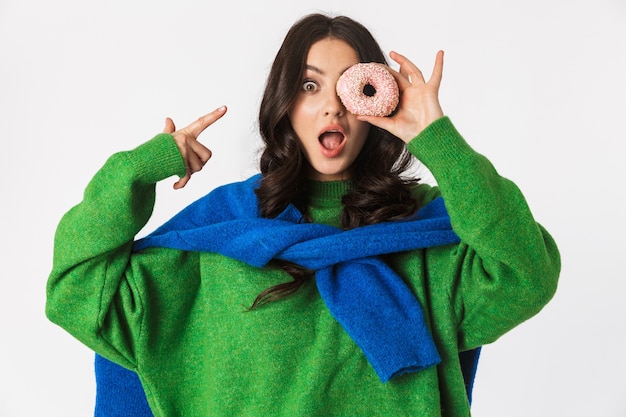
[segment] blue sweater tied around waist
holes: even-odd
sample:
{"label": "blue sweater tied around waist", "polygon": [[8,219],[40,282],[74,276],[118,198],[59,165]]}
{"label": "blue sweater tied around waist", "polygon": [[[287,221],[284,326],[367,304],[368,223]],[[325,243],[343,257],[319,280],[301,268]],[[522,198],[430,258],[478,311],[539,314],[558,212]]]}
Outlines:
{"label": "blue sweater tied around waist", "polygon": [[[255,190],[261,180],[260,173],[245,181],[220,187],[187,207],[151,234],[134,243],[135,252],[150,247],[164,247],[190,251],[215,252],[260,268],[273,259],[289,261],[315,271],[315,280],[321,297],[331,313],[361,349],[382,382],[407,372],[417,372],[440,362],[440,358],[425,321],[420,303],[403,280],[377,256],[386,254],[456,243],[460,240],[452,229],[442,198],[438,198],[420,209],[415,216],[399,221],[374,224],[344,231],[332,226],[303,222],[302,215],[292,204],[274,219],[260,218]],[[97,391],[96,416],[116,416],[111,413],[97,413],[108,403],[107,396],[116,395],[120,388],[107,390],[106,383],[115,385],[115,373],[131,372],[98,356],[96,360]],[[478,358],[477,350],[461,356],[469,397]],[[127,374],[123,379],[129,388],[135,385],[144,394],[137,380],[131,384]],[[376,304],[363,302],[376,299]],[[145,395],[140,402],[145,403]]]}

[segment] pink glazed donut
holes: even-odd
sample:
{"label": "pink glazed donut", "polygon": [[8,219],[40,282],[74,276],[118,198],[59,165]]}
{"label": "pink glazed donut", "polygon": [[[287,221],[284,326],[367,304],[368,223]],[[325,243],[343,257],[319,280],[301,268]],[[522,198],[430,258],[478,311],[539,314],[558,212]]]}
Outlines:
{"label": "pink glazed donut", "polygon": [[398,104],[399,98],[399,91],[395,78],[383,64],[373,62],[369,63],[359,63],[352,66],[345,71],[340,77],[337,82],[336,89],[337,93],[347,110],[356,115],[377,116],[387,116],[395,110]]}

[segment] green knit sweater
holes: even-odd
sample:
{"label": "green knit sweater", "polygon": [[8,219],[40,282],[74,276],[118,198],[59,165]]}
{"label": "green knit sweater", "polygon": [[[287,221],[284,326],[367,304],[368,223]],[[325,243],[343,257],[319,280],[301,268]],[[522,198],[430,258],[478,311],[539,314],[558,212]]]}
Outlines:
{"label": "green knit sweater", "polygon": [[[190,252],[164,248],[151,248],[132,254],[132,240],[147,221],[153,209],[156,182],[185,172],[183,161],[170,135],[162,134],[133,150],[114,154],[89,183],[82,202],[70,210],[60,222],[55,239],[54,263],[48,284],[47,316],[96,352],[138,373],[155,416],[455,416],[470,415],[457,352],[487,344],[538,312],[554,294],[561,264],[554,240],[534,220],[520,191],[512,182],[499,176],[487,159],[473,151],[446,117],[434,122],[407,146],[434,174],[440,187],[419,186],[415,192],[422,204],[443,195],[454,229],[461,239],[459,244],[397,254],[386,258],[397,273],[405,279],[421,303],[443,362],[438,366],[381,383],[360,350],[328,312],[312,279],[292,296],[249,312],[245,310],[262,290],[292,278],[277,268],[258,269],[218,254]],[[315,222],[338,225],[345,182],[312,183],[310,215]]]}

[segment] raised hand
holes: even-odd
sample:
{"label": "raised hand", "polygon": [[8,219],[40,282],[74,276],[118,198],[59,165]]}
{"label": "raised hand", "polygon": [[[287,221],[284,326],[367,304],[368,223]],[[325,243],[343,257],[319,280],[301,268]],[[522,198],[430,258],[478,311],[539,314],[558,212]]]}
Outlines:
{"label": "raised hand", "polygon": [[222,117],[226,113],[227,107],[223,106],[201,117],[184,128],[176,130],[174,123],[170,117],[166,118],[166,124],[164,129],[164,133],[168,133],[172,135],[184,160],[186,168],[186,175],[178,180],[174,185],[174,189],[181,189],[186,185],[193,173],[200,171],[210,158],[212,154],[211,150],[206,147],[197,140],[199,135],[209,126]]}
{"label": "raised hand", "polygon": [[440,105],[438,95],[443,69],[443,51],[439,51],[436,56],[434,68],[430,78],[426,81],[420,69],[408,59],[399,53],[391,52],[390,57],[400,65],[399,71],[390,70],[395,76],[400,92],[400,100],[397,112],[391,117],[382,117],[360,116],[358,118],[388,131],[407,143],[416,136],[431,123],[444,115]]}

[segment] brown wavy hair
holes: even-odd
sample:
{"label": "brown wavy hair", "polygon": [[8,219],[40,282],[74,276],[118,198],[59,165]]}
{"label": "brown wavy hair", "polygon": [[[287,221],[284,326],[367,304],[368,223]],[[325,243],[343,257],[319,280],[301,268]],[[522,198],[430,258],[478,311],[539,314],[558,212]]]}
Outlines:
{"label": "brown wavy hair", "polygon": [[[294,204],[302,213],[307,222],[307,196],[303,185],[307,178],[308,164],[297,136],[291,125],[289,113],[300,90],[309,49],[317,41],[328,38],[338,39],[347,43],[357,52],[360,62],[375,62],[387,64],[384,54],[370,32],[361,24],[345,16],[330,17],[322,14],[311,14],[296,22],[289,30],[275,58],[268,77],[260,107],[259,118],[260,132],[265,145],[260,158],[260,170],[264,179],[256,191],[262,217],[272,218],[281,213],[289,204]],[[414,160],[401,140],[383,129],[371,126],[363,148],[351,167],[352,188],[343,198],[342,227],[346,229],[403,218],[412,214],[417,210],[417,202],[412,196],[410,189],[418,180],[402,177]],[[295,292],[310,273],[297,265],[279,262],[280,267],[291,274],[294,280],[265,290],[257,298],[251,308]]]}

